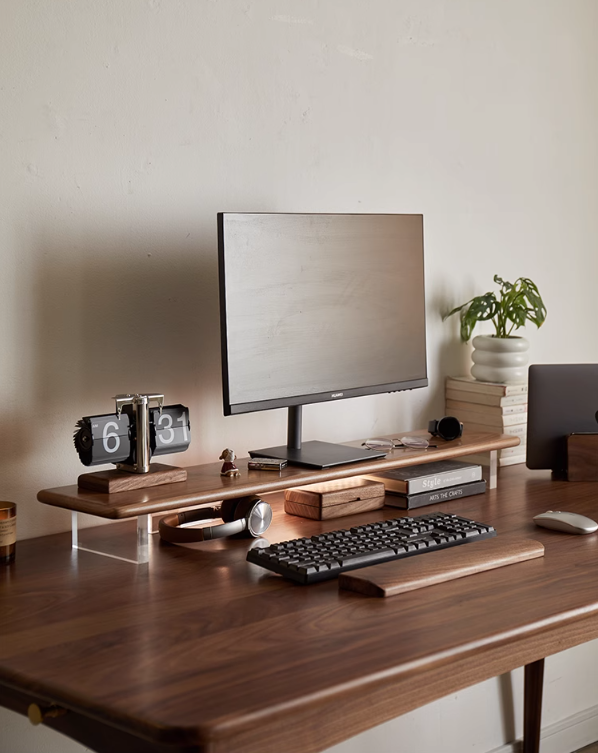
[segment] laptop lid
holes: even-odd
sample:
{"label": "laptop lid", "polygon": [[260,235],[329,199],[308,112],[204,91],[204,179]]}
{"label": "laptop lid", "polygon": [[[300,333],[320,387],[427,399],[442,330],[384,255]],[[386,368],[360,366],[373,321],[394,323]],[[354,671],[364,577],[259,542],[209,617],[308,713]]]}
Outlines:
{"label": "laptop lid", "polygon": [[572,433],[585,432],[598,433],[598,364],[560,364],[554,365],[538,364],[529,367],[528,380],[528,406],[527,453],[526,466],[531,469],[550,469],[557,472],[565,472],[567,467],[567,436]]}

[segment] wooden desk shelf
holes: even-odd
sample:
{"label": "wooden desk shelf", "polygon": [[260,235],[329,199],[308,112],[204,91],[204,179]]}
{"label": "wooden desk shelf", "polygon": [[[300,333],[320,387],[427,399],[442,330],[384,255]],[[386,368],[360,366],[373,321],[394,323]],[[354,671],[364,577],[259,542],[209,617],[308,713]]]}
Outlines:
{"label": "wooden desk shelf", "polygon": [[[350,477],[403,466],[423,464],[436,460],[462,457],[473,454],[488,453],[490,470],[487,480],[489,489],[496,487],[497,471],[497,450],[517,445],[520,440],[510,435],[488,434],[466,431],[461,439],[450,442],[438,441],[438,447],[423,450],[399,449],[391,451],[386,458],[346,465],[320,471],[289,465],[280,473],[247,469],[247,458],[236,461],[242,475],[233,478],[220,476],[221,462],[188,467],[186,481],[109,494],[80,488],[76,485],[44,490],[38,492],[38,500],[46,504],[69,509],[72,513],[72,548],[112,557],[136,564],[146,564],[149,560],[150,542],[153,514],[210,504],[237,497],[281,491],[290,487]],[[99,550],[85,544],[79,530],[79,512],[111,520],[137,517],[137,535],[126,554]],[[362,444],[359,440],[348,444],[355,446]]]}
{"label": "wooden desk shelf", "polygon": [[[38,500],[47,504],[108,519],[121,519],[212,503],[241,496],[279,491],[296,486],[355,476],[403,466],[422,464],[437,460],[453,459],[479,453],[495,453],[500,449],[518,445],[519,441],[515,436],[465,431],[463,438],[449,442],[438,441],[439,447],[425,450],[400,449],[390,452],[386,458],[320,470],[289,466],[279,473],[247,469],[247,458],[236,461],[241,473],[238,477],[228,478],[220,476],[221,462],[189,467],[187,481],[143,489],[107,494],[81,489],[75,485],[44,490],[38,493]],[[359,440],[348,444],[355,446],[361,444]],[[496,485],[490,480],[490,488]]]}

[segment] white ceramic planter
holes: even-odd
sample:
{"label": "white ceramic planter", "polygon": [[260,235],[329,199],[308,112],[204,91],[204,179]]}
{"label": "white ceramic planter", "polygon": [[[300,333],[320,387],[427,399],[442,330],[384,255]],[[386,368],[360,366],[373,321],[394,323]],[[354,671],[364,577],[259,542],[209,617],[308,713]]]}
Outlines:
{"label": "white ceramic planter", "polygon": [[529,343],[525,338],[514,336],[506,338],[498,338],[488,335],[478,335],[473,340],[474,350],[472,354],[473,365],[471,369],[472,376],[480,381],[507,383],[522,383],[527,381],[527,371]]}

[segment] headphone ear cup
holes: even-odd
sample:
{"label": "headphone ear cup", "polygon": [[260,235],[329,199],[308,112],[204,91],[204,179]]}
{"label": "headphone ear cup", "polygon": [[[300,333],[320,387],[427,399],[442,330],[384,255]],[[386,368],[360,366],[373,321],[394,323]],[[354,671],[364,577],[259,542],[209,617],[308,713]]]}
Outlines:
{"label": "headphone ear cup", "polygon": [[237,509],[239,505],[240,499],[232,499],[230,500],[224,500],[221,505],[220,510],[220,515],[224,522],[228,523],[234,520],[240,516],[237,513]]}
{"label": "headphone ear cup", "polygon": [[260,498],[254,495],[246,497],[240,498],[236,500],[237,504],[234,513],[234,517],[231,519],[240,519],[248,516],[251,510],[256,503],[260,502]]}
{"label": "headphone ear cup", "polygon": [[237,504],[233,514],[233,521],[242,521],[243,529],[235,534],[229,534],[236,538],[241,538],[256,537],[269,527],[272,516],[272,511],[270,505],[254,494],[237,500]]}

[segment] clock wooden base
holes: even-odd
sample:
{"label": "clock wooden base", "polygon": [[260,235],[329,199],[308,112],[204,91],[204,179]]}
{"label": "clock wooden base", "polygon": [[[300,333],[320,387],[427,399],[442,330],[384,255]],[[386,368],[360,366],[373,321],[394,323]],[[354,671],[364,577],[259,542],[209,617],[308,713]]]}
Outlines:
{"label": "clock wooden base", "polygon": [[115,493],[179,482],[187,480],[187,469],[157,463],[151,465],[148,473],[140,474],[114,469],[83,474],[78,477],[78,487],[84,489],[105,493]]}

